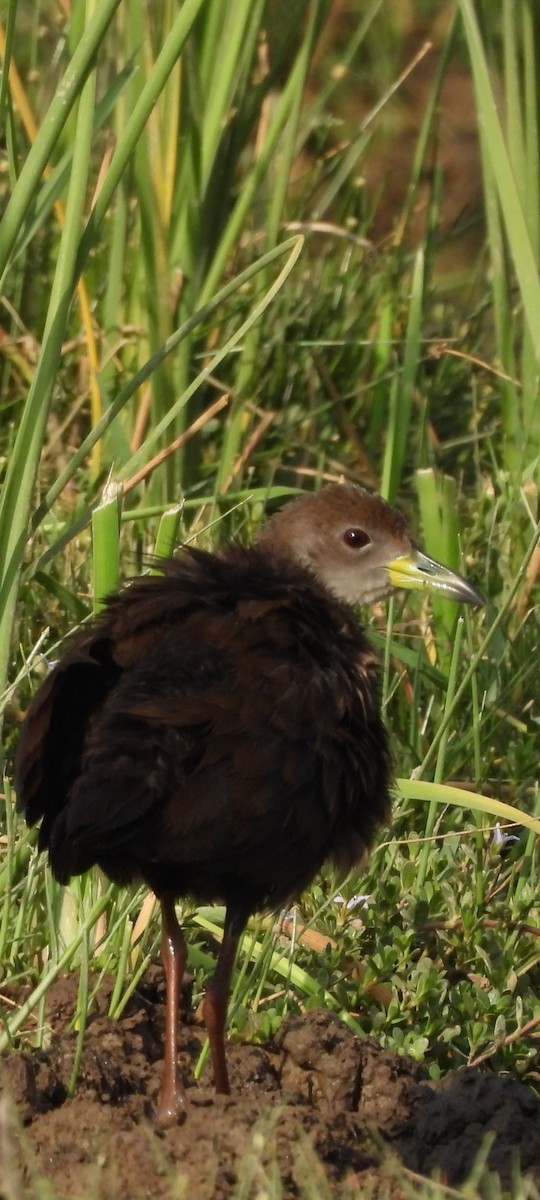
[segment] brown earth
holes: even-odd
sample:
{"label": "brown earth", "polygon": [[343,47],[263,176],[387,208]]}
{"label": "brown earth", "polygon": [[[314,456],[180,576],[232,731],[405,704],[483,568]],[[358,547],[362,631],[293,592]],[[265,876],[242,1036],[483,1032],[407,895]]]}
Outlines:
{"label": "brown earth", "polygon": [[[0,1184],[2,1200],[21,1200],[36,1193],[31,1180],[45,1176],[60,1197],[99,1197],[105,1200],[140,1200],[144,1197],[198,1200],[219,1200],[240,1195],[246,1199],[265,1194],[264,1182],[277,1168],[283,1181],[283,1198],[313,1195],[348,1197],[359,1194],[395,1200],[403,1195],[391,1164],[397,1160],[411,1172],[438,1176],[453,1186],[466,1179],[488,1136],[492,1141],[487,1164],[509,1188],[515,1164],[540,1178],[540,1101],[528,1087],[510,1078],[466,1068],[434,1083],[414,1061],[382,1049],[372,1038],[357,1039],[335,1014],[320,1009],[286,1020],[275,1042],[263,1046],[242,1044],[229,1046],[232,1096],[215,1097],[208,1073],[196,1084],[192,1074],[204,1034],[195,1024],[184,1023],[181,1032],[181,1064],[190,1103],[184,1123],[160,1133],[152,1119],[159,1084],[164,991],[159,969],[151,971],[117,1023],[105,1016],[112,983],[103,986],[88,1025],[76,1093],[68,1098],[76,1035],[68,1028],[76,1005],[77,978],[60,979],[50,992],[46,1021],[50,1034],[47,1049],[12,1053],[3,1060],[0,1108]],[[307,1185],[323,1169],[324,1175],[313,1192]]]}

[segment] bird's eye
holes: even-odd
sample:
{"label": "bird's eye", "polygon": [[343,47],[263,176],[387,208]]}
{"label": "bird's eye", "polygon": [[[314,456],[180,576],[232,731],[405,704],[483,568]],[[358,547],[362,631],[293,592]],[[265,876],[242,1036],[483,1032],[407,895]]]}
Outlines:
{"label": "bird's eye", "polygon": [[370,537],[360,528],[353,527],[345,530],[343,534],[343,542],[349,547],[355,549],[359,549],[364,547],[370,543]]}

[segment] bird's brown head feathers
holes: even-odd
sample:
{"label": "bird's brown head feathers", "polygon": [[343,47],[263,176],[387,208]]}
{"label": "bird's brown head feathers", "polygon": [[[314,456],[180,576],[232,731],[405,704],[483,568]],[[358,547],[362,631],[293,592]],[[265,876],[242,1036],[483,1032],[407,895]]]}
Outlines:
{"label": "bird's brown head feathers", "polygon": [[466,580],[420,552],[412,543],[405,518],[381,497],[369,493],[356,484],[330,484],[319,492],[295,498],[269,520],[258,537],[258,544],[277,556],[291,558],[310,569],[323,584],[340,599],[351,604],[371,602],[385,595],[395,587],[417,588],[432,591],[473,604],[483,604],[483,598]]}

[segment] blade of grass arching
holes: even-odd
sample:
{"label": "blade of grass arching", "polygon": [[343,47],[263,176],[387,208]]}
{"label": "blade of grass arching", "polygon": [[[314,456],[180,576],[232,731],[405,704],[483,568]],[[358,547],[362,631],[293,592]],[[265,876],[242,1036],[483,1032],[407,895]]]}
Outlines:
{"label": "blade of grass arching", "polygon": [[45,168],[53,154],[61,133],[87,77],[95,62],[99,48],[121,0],[100,0],[93,16],[90,20],[45,116],[34,143],[29,152],[0,223],[0,276],[4,287],[3,277],[11,254]]}
{"label": "blade of grass arching", "polygon": [[105,607],[105,599],[118,585],[120,565],[120,548],[119,544],[120,524],[120,512],[122,496],[122,485],[115,481],[111,481],[104,486],[100,502],[92,514],[92,563],[93,591],[93,610],[96,614]]}
{"label": "blade of grass arching", "polygon": [[439,783],[432,783],[416,780],[399,778],[395,781],[398,794],[405,799],[416,801],[416,800],[435,805],[456,806],[466,811],[477,811],[507,822],[521,825],[540,835],[540,818],[531,815],[513,806],[490,797],[478,795],[465,789]]}
{"label": "blade of grass arching", "polygon": [[57,264],[53,281],[40,354],[8,465],[0,505],[0,613],[0,693],[3,689],[7,673],[12,625],[17,593],[18,575],[24,551],[31,499],[51,397],[58,368],[74,287],[74,266],[85,199],[93,130],[95,77],[91,76],[85,83],[80,97],[73,165]]}
{"label": "blade of grass arching", "polygon": [[[440,560],[447,566],[456,571],[460,570],[459,531],[457,512],[457,491],[456,482],[452,477],[434,472],[432,468],[418,469],[415,473],[415,481],[419,504],[421,522],[424,535],[423,543],[427,553]],[[433,595],[431,603],[436,629],[441,630],[445,642],[451,640],[460,610],[453,602]],[[443,667],[448,658],[446,645],[440,646],[440,655]]]}
{"label": "blade of grass arching", "polygon": [[396,388],[391,398],[387,437],[383,463],[381,485],[381,494],[391,502],[395,499],[402,473],[410,425],[413,395],[421,344],[421,326],[424,286],[424,257],[423,250],[419,249],[416,254],[412,280],[402,371]]}
{"label": "blade of grass arching", "polygon": [[[204,322],[231,296],[245,285],[261,270],[270,265],[284,255],[291,252],[285,269],[288,274],[293,267],[302,249],[303,239],[295,236],[268,252],[241,272],[215,294],[209,302],[199,309],[170,336],[167,341],[143,366],[121,391],[98,423],[72,456],[66,468],[60,474],[35,512],[31,522],[32,531],[37,529],[74,474],[85,461],[94,444],[137,391],[151,375],[157,365],[169,354],[200,324]],[[79,513],[76,522],[77,532],[90,518],[92,509],[88,506]],[[244,329],[243,325],[228,345],[231,349],[243,335]],[[50,558],[46,554],[38,561],[41,567]],[[283,282],[286,276],[279,275],[279,281]],[[212,360],[212,371],[218,360]]]}
{"label": "blade of grass arching", "polygon": [[472,0],[459,0],[472,67],[482,134],[490,161],[504,222],[505,230],[519,286],[522,303],[537,363],[540,363],[540,282],[537,263],[533,251],[518,190],[501,128],[487,64],[486,57]]}

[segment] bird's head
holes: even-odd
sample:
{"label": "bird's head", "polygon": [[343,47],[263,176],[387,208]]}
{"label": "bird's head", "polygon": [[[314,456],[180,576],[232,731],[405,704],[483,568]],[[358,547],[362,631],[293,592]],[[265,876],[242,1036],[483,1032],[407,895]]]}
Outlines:
{"label": "bird's head", "polygon": [[483,605],[483,597],[467,580],[421,552],[412,542],[404,517],[386,501],[354,484],[332,484],[317,492],[294,499],[270,519],[257,539],[259,545],[265,546],[276,555],[289,557],[309,568],[335,596],[351,604],[368,603],[384,596],[394,588],[420,589],[475,605]]}

